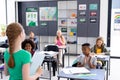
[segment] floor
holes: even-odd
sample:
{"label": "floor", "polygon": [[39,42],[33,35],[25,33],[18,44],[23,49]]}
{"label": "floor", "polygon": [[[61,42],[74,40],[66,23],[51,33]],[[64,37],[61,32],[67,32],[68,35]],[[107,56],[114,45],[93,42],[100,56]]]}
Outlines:
{"label": "floor", "polygon": [[[109,65],[111,65],[110,69],[111,67],[110,72],[109,80],[120,80],[120,74],[119,76],[120,72],[120,59],[111,59],[111,64]],[[68,58],[66,55],[65,60],[65,66],[70,66],[76,57],[74,56],[70,56],[70,61],[69,59],[70,63],[68,63]],[[3,79],[0,79],[1,80],[8,80],[9,76],[6,77],[4,74]],[[57,80],[57,76],[52,76],[52,79],[51,80]],[[49,74],[49,73],[47,70],[45,73],[45,76]],[[62,78],[59,80],[68,80],[63,78]],[[50,79],[38,79],[41,80],[48,80]],[[60,70],[62,69],[61,67]],[[57,73],[56,72],[56,74],[57,74]]]}

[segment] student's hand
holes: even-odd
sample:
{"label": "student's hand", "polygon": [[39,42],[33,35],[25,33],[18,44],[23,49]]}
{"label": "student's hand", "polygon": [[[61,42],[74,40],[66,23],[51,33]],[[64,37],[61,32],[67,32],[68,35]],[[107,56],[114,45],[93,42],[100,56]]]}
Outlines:
{"label": "student's hand", "polygon": [[89,63],[91,61],[91,57],[93,56],[89,56]]}
{"label": "student's hand", "polygon": [[77,67],[81,67],[81,63],[79,61],[77,64]]}
{"label": "student's hand", "polygon": [[87,62],[87,57],[85,55],[83,64],[84,66]]}
{"label": "student's hand", "polygon": [[39,76],[43,73],[43,71],[41,67],[39,67],[36,72]]}
{"label": "student's hand", "polygon": [[62,38],[60,37],[59,39],[62,44]]}
{"label": "student's hand", "polygon": [[95,53],[90,53],[90,56],[95,56]]}

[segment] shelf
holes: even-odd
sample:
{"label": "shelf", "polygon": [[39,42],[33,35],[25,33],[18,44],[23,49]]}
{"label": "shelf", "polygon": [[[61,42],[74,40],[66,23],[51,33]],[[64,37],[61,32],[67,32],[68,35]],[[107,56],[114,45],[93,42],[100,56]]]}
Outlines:
{"label": "shelf", "polygon": [[[67,46],[70,45],[69,48],[70,48],[70,52],[77,53],[76,46],[77,48],[77,37],[76,33],[77,35],[76,29],[77,31],[77,1],[58,1],[58,29],[61,29],[62,33],[64,33],[64,36],[66,33],[66,38]],[[65,29],[66,32],[64,32]]]}
{"label": "shelf", "polygon": [[[77,1],[75,0],[73,1],[58,1],[58,9],[77,9]],[[68,8],[68,6],[69,6],[69,7]]]}

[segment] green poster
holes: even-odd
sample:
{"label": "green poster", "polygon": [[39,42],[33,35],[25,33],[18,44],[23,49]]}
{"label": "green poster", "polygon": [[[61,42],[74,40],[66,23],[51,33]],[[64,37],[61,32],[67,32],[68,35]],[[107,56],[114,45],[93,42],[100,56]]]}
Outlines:
{"label": "green poster", "polygon": [[90,10],[97,10],[98,8],[98,4],[90,4],[89,7]]}
{"label": "green poster", "polygon": [[38,26],[38,15],[37,8],[26,8],[26,26],[33,27],[34,27]]}

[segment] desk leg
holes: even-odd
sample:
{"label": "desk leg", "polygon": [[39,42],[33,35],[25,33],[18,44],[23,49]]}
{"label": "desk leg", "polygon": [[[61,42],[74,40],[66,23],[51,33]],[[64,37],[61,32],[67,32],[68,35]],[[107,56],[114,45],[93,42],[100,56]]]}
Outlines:
{"label": "desk leg", "polygon": [[110,57],[109,60],[109,76],[110,74],[110,65],[111,67],[110,62]]}
{"label": "desk leg", "polygon": [[69,46],[68,48],[68,67],[70,63],[69,64],[70,59],[69,58],[70,58],[69,51]]}
{"label": "desk leg", "polygon": [[2,71],[0,72],[1,76],[1,80],[2,78]]}
{"label": "desk leg", "polygon": [[60,80],[60,77],[58,77],[58,80]]}
{"label": "desk leg", "polygon": [[64,67],[64,60],[65,56],[64,58],[65,54],[63,54],[62,59],[63,66],[61,67]]}
{"label": "desk leg", "polygon": [[69,60],[70,62],[70,56],[68,52],[68,67],[70,63]]}
{"label": "desk leg", "polygon": [[49,67],[49,71],[50,75],[49,74],[50,80],[51,80],[51,68],[52,64],[51,59],[50,57]]}
{"label": "desk leg", "polygon": [[57,65],[58,75],[59,73],[59,54],[57,54]]}
{"label": "desk leg", "polygon": [[62,49],[62,67],[64,67],[64,49]]}
{"label": "desk leg", "polygon": [[108,80],[108,71],[109,67],[108,69],[109,62],[107,60],[107,69],[106,76],[106,80]]}

